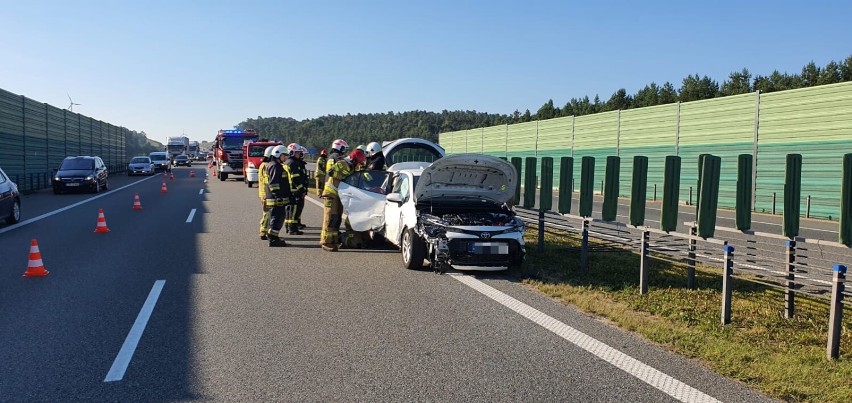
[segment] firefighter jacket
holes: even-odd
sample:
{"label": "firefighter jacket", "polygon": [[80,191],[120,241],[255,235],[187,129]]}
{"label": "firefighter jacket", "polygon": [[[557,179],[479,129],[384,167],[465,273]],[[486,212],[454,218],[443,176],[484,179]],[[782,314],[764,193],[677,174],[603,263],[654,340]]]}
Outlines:
{"label": "firefighter jacket", "polygon": [[368,170],[385,170],[385,158],[382,152],[380,151],[370,158],[366,168]]}
{"label": "firefighter jacket", "polygon": [[299,181],[303,189],[302,193],[307,193],[309,178],[307,170],[307,163],[302,159],[297,159],[299,175]]}
{"label": "firefighter jacket", "polygon": [[266,185],[268,181],[268,176],[266,171],[266,167],[269,161],[264,161],[259,165],[258,172],[258,193],[261,200],[266,200]]}
{"label": "firefighter jacket", "polygon": [[326,175],[327,167],[328,156],[319,156],[316,162],[316,168],[315,177],[317,181],[324,180]]}
{"label": "firefighter jacket", "polygon": [[330,154],[326,163],[325,167],[325,171],[326,175],[328,174],[332,166],[337,162],[345,158],[344,157],[343,155],[335,151]]}
{"label": "firefighter jacket", "polygon": [[289,204],[289,200],[292,196],[290,189],[287,173],[282,165],[277,159],[273,158],[267,164],[265,169],[269,180],[266,184],[266,197],[265,202],[267,206],[283,206]]}
{"label": "firefighter jacket", "polygon": [[323,197],[338,197],[338,192],[337,192],[340,181],[350,175],[354,170],[351,162],[347,159],[341,159],[332,165],[328,173],[328,177],[323,192]]}
{"label": "firefighter jacket", "polygon": [[302,173],[301,162],[295,156],[291,156],[283,163],[283,168],[286,172],[288,184],[290,192],[293,196],[299,195],[306,190],[304,185],[305,179]]}

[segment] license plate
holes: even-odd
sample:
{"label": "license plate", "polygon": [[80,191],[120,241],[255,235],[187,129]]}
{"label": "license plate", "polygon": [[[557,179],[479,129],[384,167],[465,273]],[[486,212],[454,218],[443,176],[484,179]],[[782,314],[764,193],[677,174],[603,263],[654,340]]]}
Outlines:
{"label": "license plate", "polygon": [[78,183],[68,183],[66,184],[65,185],[65,186],[74,187],[81,185]]}
{"label": "license plate", "polygon": [[469,252],[477,254],[509,254],[509,246],[503,243],[487,242],[471,242],[468,247]]}

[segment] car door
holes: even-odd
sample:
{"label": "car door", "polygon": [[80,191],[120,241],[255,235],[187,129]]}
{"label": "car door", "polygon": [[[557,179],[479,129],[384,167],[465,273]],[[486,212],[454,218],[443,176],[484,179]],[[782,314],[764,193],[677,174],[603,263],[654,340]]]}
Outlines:
{"label": "car door", "polygon": [[361,232],[372,230],[377,231],[385,225],[384,219],[385,197],[383,186],[386,182],[388,173],[384,171],[358,171],[351,174],[341,182],[338,188],[338,192],[344,211],[349,218],[349,222],[353,230]]}
{"label": "car door", "polygon": [[403,225],[403,211],[405,204],[410,201],[413,190],[411,178],[409,174],[403,172],[393,178],[391,193],[399,194],[401,202],[391,201],[385,201],[385,238],[395,244],[399,243],[400,236]]}
{"label": "car door", "polygon": [[1,169],[0,171],[0,218],[3,218],[11,214],[11,210],[13,201],[12,189],[10,180]]}

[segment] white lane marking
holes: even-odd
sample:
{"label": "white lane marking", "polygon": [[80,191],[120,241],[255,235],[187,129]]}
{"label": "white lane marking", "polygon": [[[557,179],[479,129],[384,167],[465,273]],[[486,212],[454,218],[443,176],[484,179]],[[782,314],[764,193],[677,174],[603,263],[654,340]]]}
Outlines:
{"label": "white lane marking", "polygon": [[148,321],[155,306],[166,281],[164,280],[157,280],[154,284],[125,341],[115,359],[109,371],[103,382],[121,381],[145,329]]}
{"label": "white lane marking", "polygon": [[481,293],[539,325],[640,380],[683,402],[718,402],[718,400],[605,344],[533,308],[470,276],[457,273],[449,273],[451,277]]}
{"label": "white lane marking", "polygon": [[187,217],[186,223],[191,223],[196,212],[196,209],[192,209],[189,214],[188,219]]}
{"label": "white lane marking", "polygon": [[57,214],[73,208],[109,195],[113,193],[151,179],[158,175],[152,175],[152,176],[110,191],[108,192],[97,195],[65,207],[37,216],[2,229],[0,229],[0,234],[7,232]]}
{"label": "white lane marking", "polygon": [[204,189],[200,189],[198,194],[200,195],[204,193]]}
{"label": "white lane marking", "polygon": [[310,197],[305,197],[305,200],[309,201],[314,204],[321,208],[324,207],[323,203],[314,199]]}

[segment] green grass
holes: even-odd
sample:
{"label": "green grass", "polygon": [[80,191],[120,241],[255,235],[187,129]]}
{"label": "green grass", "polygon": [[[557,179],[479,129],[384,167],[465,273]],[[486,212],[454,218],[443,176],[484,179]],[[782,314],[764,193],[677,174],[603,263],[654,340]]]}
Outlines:
{"label": "green grass", "polygon": [[841,359],[835,362],[826,359],[829,308],[827,300],[808,299],[797,293],[796,316],[792,319],[784,319],[784,295],[777,289],[739,279],[733,281],[732,324],[721,326],[721,267],[697,267],[694,290],[686,289],[685,266],[650,259],[649,294],[639,295],[639,256],[630,252],[590,252],[588,274],[581,273],[579,266],[579,240],[576,236],[545,234],[545,251],[539,253],[537,231],[534,227],[526,233],[528,257],[525,266],[510,273],[529,286],[562,302],[607,319],[621,328],[637,333],[681,355],[699,360],[720,374],[740,381],[772,397],[792,401],[823,402],[852,402],[852,309],[845,309],[841,343]]}

